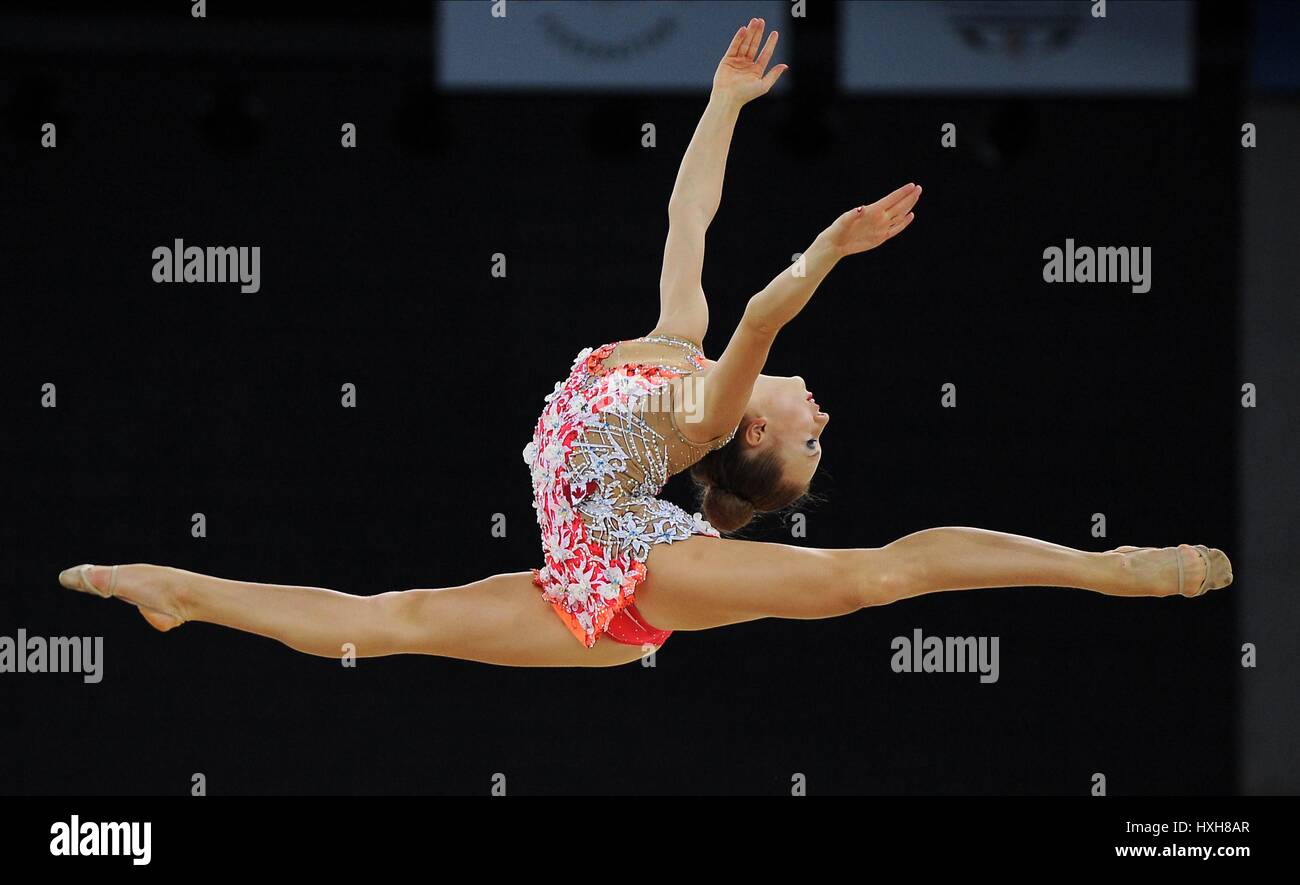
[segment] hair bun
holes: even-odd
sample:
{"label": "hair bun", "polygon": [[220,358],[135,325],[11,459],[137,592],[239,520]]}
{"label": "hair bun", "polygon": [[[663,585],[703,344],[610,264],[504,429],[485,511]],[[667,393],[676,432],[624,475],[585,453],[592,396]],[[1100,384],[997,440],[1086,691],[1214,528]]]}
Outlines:
{"label": "hair bun", "polygon": [[746,499],[716,485],[708,485],[701,504],[705,517],[710,524],[721,532],[732,532],[742,527],[751,521],[755,513],[755,506]]}

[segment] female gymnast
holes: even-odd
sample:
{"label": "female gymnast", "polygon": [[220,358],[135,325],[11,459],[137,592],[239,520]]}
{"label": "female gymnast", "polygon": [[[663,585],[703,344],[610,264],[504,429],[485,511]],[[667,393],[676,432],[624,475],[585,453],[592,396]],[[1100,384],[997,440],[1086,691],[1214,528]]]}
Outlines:
{"label": "female gymnast", "polygon": [[[168,631],[188,621],[204,621],[270,637],[301,652],[325,657],[429,654],[511,666],[607,666],[628,663],[661,646],[673,630],[703,630],[762,618],[819,619],[939,591],[1026,586],[1079,588],[1114,596],[1196,596],[1231,583],[1231,564],[1221,550],[1188,545],[1089,552],[1013,534],[963,527],[925,529],[878,548],[817,549],[720,537],[760,513],[784,509],[804,498],[822,455],[821,440],[829,420],[800,378],[761,374],[773,342],[840,259],[878,247],[911,225],[922,187],[909,183],[871,204],[850,208],[819,234],[800,258],[751,299],[719,359],[705,359],[701,347],[709,315],[701,280],[705,233],[719,205],[728,145],[741,107],[767,92],[789,66],[768,67],[779,36],[773,31],[760,51],[765,21],[753,19],[735,34],[715,73],[711,97],[682,161],[669,204],[670,223],[660,281],[659,322],[648,335],[583,349],[550,395],[523,455],[530,472],[544,558],[543,567],[495,575],[466,585],[356,596],[322,588],[242,582],[156,565],[77,566],[59,574],[62,586],[130,602],[156,629]],[[688,468],[702,494],[701,517],[657,497],[669,476]]]}

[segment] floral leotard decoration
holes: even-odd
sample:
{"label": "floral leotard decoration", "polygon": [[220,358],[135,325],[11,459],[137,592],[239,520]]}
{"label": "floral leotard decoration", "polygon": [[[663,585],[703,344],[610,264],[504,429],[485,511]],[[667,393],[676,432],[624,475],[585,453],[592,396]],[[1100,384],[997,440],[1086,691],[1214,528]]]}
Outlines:
{"label": "floral leotard decoration", "polygon": [[571,632],[589,648],[604,633],[620,642],[661,644],[670,632],[647,626],[634,607],[635,590],[647,573],[646,559],[654,544],[678,542],[695,534],[721,537],[703,517],[657,497],[669,477],[730,440],[736,431],[706,443],[692,442],[681,433],[672,417],[670,380],[704,369],[703,352],[689,339],[663,335],[633,340],[670,346],[664,360],[605,364],[623,340],[581,350],[566,380],[556,383],[522,456],[531,472],[537,522],[541,530],[545,566],[532,569],[534,582]]}

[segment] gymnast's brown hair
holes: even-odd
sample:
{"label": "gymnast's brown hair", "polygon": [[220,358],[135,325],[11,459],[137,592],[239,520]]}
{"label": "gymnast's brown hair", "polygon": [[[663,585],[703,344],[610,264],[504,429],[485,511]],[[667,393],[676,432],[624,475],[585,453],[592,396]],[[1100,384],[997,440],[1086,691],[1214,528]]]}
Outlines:
{"label": "gymnast's brown hair", "polygon": [[781,511],[813,497],[809,492],[809,484],[799,485],[785,480],[781,459],[770,449],[757,454],[747,451],[742,441],[749,426],[755,419],[746,415],[729,443],[707,454],[690,468],[690,474],[695,484],[700,508],[706,520],[721,533],[733,533],[749,524],[757,514]]}

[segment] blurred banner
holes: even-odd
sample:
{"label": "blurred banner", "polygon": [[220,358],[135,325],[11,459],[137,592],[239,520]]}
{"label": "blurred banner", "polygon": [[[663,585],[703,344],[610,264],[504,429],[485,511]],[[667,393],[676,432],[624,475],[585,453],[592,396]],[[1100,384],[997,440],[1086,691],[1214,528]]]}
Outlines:
{"label": "blurred banner", "polygon": [[[765,18],[768,30],[782,31],[773,63],[790,59],[790,35],[786,30],[788,5],[780,0],[750,0],[746,2],[700,2],[696,0],[507,0],[502,4],[483,0],[445,0],[436,4],[437,36],[435,83],[444,90],[505,89],[553,90],[562,89],[586,90],[707,89],[732,36],[753,17]],[[788,84],[779,82],[773,92],[782,92]],[[504,7],[504,18],[492,15]]]}
{"label": "blurred banner", "polygon": [[1183,0],[1106,0],[1104,18],[1092,14],[1102,4],[1081,0],[1034,0],[943,2],[936,0],[841,0],[840,85],[845,92],[1041,92],[1064,93],[1121,92],[1184,92],[1193,88],[1194,9]]}

